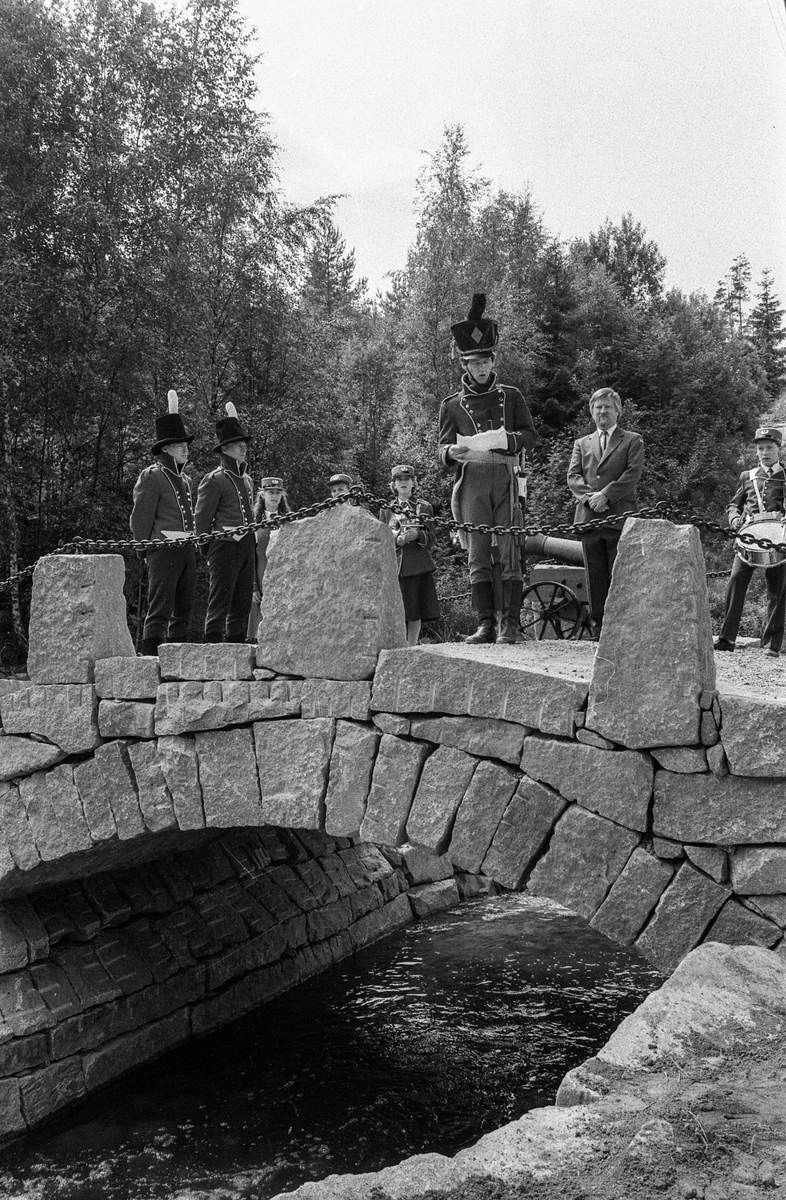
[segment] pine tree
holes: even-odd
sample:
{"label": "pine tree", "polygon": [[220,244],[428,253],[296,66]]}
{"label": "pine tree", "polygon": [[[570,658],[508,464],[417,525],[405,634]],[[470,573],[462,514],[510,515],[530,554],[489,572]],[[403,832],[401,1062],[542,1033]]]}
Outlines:
{"label": "pine tree", "polygon": [[748,332],[758,351],[766,380],[765,387],[768,395],[774,398],[779,396],[786,381],[786,347],[782,344],[786,338],[786,331],[783,327],[784,311],[773,288],[774,282],[771,270],[763,269],[756,305],[749,315],[747,326]]}

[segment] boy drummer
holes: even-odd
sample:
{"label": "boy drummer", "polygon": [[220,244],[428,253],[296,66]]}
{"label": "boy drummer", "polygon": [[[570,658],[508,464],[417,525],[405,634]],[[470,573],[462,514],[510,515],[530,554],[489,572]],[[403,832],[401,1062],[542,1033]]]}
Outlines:
{"label": "boy drummer", "polygon": [[[754,436],[759,465],[742,473],[735,493],[727,509],[729,524],[736,532],[753,520],[783,521],[786,514],[786,474],[779,460],[782,438],[781,430],[773,427],[759,427]],[[778,657],[782,645],[786,612],[786,562],[764,569],[767,598],[767,620],[761,639],[761,647],[767,656]],[[755,569],[735,554],[726,596],[724,621],[720,634],[714,645],[715,651],[734,651],[747,588]]]}

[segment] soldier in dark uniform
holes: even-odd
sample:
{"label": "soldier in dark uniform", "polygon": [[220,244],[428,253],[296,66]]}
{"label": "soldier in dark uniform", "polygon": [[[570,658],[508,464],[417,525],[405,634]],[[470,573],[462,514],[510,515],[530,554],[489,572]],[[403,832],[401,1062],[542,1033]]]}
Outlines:
{"label": "soldier in dark uniform", "polygon": [[[497,322],[483,317],[486,295],[475,293],[467,319],[450,326],[464,369],[460,388],[442,402],[440,409],[439,454],[441,464],[457,467],[451,508],[457,521],[509,526],[524,524],[519,495],[517,472],[520,452],[531,449],[539,439],[526,403],[517,388],[498,384],[494,369],[499,336]],[[469,533],[467,537],[472,605],[479,619],[478,630],[466,639],[470,643],[515,643],[518,632],[523,581],[519,540],[509,534],[498,538],[503,584],[503,615],[498,637],[495,628],[492,579],[491,534]],[[479,434],[488,435],[478,444],[467,444],[467,440]]]}
{"label": "soldier in dark uniform", "polygon": [[[195,526],[192,484],[184,470],[193,436],[188,435],[178,410],[178,394],[172,389],[168,394],[168,412],[155,421],[156,441],[150,450],[157,460],[139,475],[134,488],[130,526],[134,539],[163,541],[193,534]],[[161,642],[187,641],[193,608],[196,578],[195,546],[187,541],[181,545],[146,551],[148,579],[148,605],[141,646],[142,655],[155,655]]]}
{"label": "soldier in dark uniform", "polygon": [[[250,524],[253,520],[253,482],[246,469],[247,446],[251,439],[239,422],[234,404],[226,403],[227,416],[216,422],[218,443],[214,448],[220,455],[220,464],[216,469],[204,476],[199,485],[195,518],[197,534],[213,533]],[[251,530],[243,535],[209,541],[207,551],[210,574],[209,594],[204,634],[204,642],[243,642],[246,638],[255,580],[255,535]]]}
{"label": "soldier in dark uniform", "polygon": [[[759,465],[740,474],[737,490],[726,510],[731,529],[740,530],[749,522],[758,519],[783,520],[786,514],[786,474],[779,460],[782,436],[778,428],[760,427],[754,435]],[[764,569],[768,604],[766,625],[761,638],[761,647],[767,656],[778,657],[782,646],[786,609],[786,563]],[[748,585],[756,568],[735,555],[726,595],[725,613],[722,628],[714,647],[718,651],[734,651]]]}

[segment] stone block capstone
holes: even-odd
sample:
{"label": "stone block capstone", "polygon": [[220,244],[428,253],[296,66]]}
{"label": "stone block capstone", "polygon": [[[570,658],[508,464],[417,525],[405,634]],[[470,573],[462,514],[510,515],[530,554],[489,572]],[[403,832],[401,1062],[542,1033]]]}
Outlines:
{"label": "stone block capstone", "polygon": [[446,644],[384,652],[380,656],[372,692],[372,709],[392,713],[439,714],[488,718],[515,723],[558,736],[572,737],[575,725],[575,714],[586,700],[587,685],[573,678],[533,671],[522,665],[510,665],[491,647]]}
{"label": "stone block capstone", "polygon": [[347,504],[282,529],[268,558],[256,660],[257,665],[288,674],[331,679],[372,679],[380,650],[405,645],[405,620],[398,580],[394,540],[389,530],[362,508]]}
{"label": "stone block capstone", "polygon": [[93,683],[95,660],[113,657],[135,658],[135,649],[128,629],[124,591],[125,563],[121,555],[51,555],[39,560],[34,569],[29,628],[28,673],[33,684]]}
{"label": "stone block capstone", "polygon": [[666,521],[631,518],[626,521],[619,544],[588,699],[586,727],[633,750],[654,746],[692,746],[700,741],[701,695],[715,688],[715,670],[705,565],[698,530],[692,526],[676,526]]}
{"label": "stone block capstone", "polygon": [[220,643],[206,644],[184,643],[164,643],[157,649],[161,676],[163,680],[218,681],[252,680],[255,663],[255,648],[245,643]]}
{"label": "stone block capstone", "polygon": [[173,735],[244,724],[262,720],[300,715],[300,681],[274,680],[270,681],[230,681],[170,682],[162,684],[158,690],[155,712],[155,730],[157,735]]}
{"label": "stone block capstone", "polygon": [[120,657],[100,659],[95,662],[95,687],[99,699],[129,700],[155,700],[158,687],[161,682],[158,656],[141,656],[136,658]]}
{"label": "stone block capstone", "polygon": [[365,722],[370,720],[371,683],[367,680],[305,679],[302,684],[301,701],[301,716],[307,720],[317,717],[343,719]]}

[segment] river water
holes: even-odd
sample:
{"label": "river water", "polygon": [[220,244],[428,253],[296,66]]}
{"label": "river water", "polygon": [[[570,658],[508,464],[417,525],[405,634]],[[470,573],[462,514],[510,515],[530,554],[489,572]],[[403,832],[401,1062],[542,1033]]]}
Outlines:
{"label": "river water", "polygon": [[663,980],[639,956],[620,950],[558,905],[516,894],[472,901],[414,925],[360,953],[204,1040],[192,1043],[133,1073],[68,1115],[0,1153],[0,1196],[9,1200],[261,1200],[333,1172],[375,1170],[427,1149],[450,1155],[531,1108],[551,1103],[564,1073],[597,1051],[620,1020]]}

